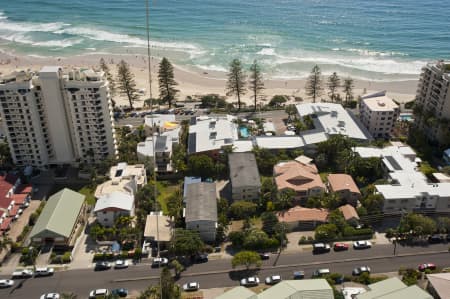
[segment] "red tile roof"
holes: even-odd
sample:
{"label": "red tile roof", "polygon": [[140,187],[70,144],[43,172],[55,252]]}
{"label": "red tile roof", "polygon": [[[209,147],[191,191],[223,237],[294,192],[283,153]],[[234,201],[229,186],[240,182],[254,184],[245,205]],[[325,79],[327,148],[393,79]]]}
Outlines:
{"label": "red tile roof", "polygon": [[359,219],[359,216],[355,208],[351,205],[350,204],[346,204],[346,205],[339,207],[339,209],[342,213],[344,216],[345,220],[349,220],[353,218],[358,219]]}
{"label": "red tile roof", "polygon": [[18,211],[20,208],[20,206],[16,205],[14,205],[10,211],[9,214],[10,217],[12,217],[16,216]]}
{"label": "red tile roof", "polygon": [[20,205],[24,203],[25,203],[26,199],[28,196],[28,194],[22,193],[20,194],[13,194],[11,198],[13,201],[14,199],[14,204],[16,205]]}
{"label": "red tile roof", "polygon": [[348,190],[351,192],[360,194],[360,190],[359,189],[350,175],[344,174],[329,174],[328,177],[328,181],[331,189],[335,192],[343,190]]}
{"label": "red tile roof", "polygon": [[17,180],[17,176],[9,175],[9,174],[5,176],[0,176],[0,208],[2,208],[7,209],[10,204],[12,200],[10,197],[7,197],[9,191],[14,185]]}
{"label": "red tile roof", "polygon": [[290,223],[288,222],[307,221],[315,221],[326,222],[329,212],[325,209],[313,209],[305,208],[300,206],[296,206],[286,211],[276,213],[280,222],[285,222]]}
{"label": "red tile roof", "polygon": [[12,218],[4,218],[0,226],[0,230],[5,231],[9,229],[9,226],[12,220]]}
{"label": "red tile roof", "polygon": [[291,189],[297,192],[303,191],[307,191],[314,188],[320,188],[325,189],[325,186],[322,181],[319,174],[316,166],[311,163],[306,165],[294,160],[293,161],[281,162],[275,165],[274,168],[275,182],[279,191],[287,188]]}

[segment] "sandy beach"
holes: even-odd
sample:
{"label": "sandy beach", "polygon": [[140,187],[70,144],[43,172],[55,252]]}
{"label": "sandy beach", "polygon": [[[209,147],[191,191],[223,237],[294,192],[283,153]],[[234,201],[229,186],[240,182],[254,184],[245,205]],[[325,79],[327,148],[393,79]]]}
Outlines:
{"label": "sandy beach", "polygon": [[[116,71],[116,64],[122,59],[129,63],[134,74],[138,89],[145,89],[145,94],[139,102],[135,103],[136,107],[142,106],[145,99],[149,97],[147,63],[146,56],[131,54],[100,54],[65,57],[41,57],[13,55],[0,51],[0,76],[19,70],[30,69],[36,71],[45,65],[56,65],[64,67],[98,67],[99,59],[104,57],[115,75]],[[225,95],[226,74],[221,72],[209,72],[190,70],[175,65],[175,79],[179,85],[178,101],[184,101],[187,96],[197,96],[212,93]],[[362,95],[361,94],[386,90],[387,95],[399,102],[407,102],[414,99],[418,81],[416,80],[387,82],[366,81],[354,79],[354,96]],[[277,94],[295,97],[301,97],[306,101],[310,100],[305,94],[305,79],[291,80],[281,80],[265,78],[265,86],[264,95],[268,99]],[[152,96],[157,97],[159,93],[157,79],[157,73],[159,60],[152,57]],[[247,105],[253,103],[249,92],[242,99]],[[118,105],[127,105],[127,99],[120,97],[115,99]],[[233,96],[227,99],[231,102],[237,101]]]}

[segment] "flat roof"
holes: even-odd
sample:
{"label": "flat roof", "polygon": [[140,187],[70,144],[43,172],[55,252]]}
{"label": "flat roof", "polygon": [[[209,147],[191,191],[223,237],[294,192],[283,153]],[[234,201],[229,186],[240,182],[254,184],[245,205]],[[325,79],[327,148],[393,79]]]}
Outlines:
{"label": "flat roof", "polygon": [[252,153],[230,153],[228,156],[229,167],[230,173],[230,180],[233,187],[237,187],[250,186],[259,187],[261,186],[260,177],[256,161],[255,155]]}
{"label": "flat roof", "polygon": [[399,106],[390,98],[385,95],[383,96],[379,96],[362,99],[362,102],[372,111],[392,111],[399,108]]}
{"label": "flat roof", "polygon": [[186,209],[185,218],[186,222],[207,220],[205,221],[217,221],[217,200],[216,187],[215,183],[210,183],[203,182],[199,183],[192,183],[187,186],[186,203]]}
{"label": "flat roof", "polygon": [[305,144],[299,136],[259,136],[255,137],[255,143],[259,148],[272,149],[281,149],[300,148],[304,146]]}
{"label": "flat roof", "polygon": [[145,118],[145,125],[149,127],[151,127],[153,121],[153,125],[159,127],[163,127],[167,121],[167,123],[175,123],[176,119],[176,118],[174,114],[150,114],[152,115],[147,115]]}
{"label": "flat roof", "polygon": [[[153,239],[154,241],[158,241],[169,242],[172,237],[172,232],[174,225],[173,221],[172,221],[171,217],[162,215],[154,214],[147,215],[144,233],[144,237]],[[158,228],[157,226],[158,223]]]}

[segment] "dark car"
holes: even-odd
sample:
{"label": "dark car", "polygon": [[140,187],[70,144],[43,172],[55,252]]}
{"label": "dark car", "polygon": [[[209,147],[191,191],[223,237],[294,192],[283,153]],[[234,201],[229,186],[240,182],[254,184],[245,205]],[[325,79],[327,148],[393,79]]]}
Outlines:
{"label": "dark car", "polygon": [[304,279],[305,277],[305,272],[303,271],[295,271],[293,274],[294,281],[295,280]]}
{"label": "dark car", "polygon": [[437,244],[442,242],[443,240],[441,236],[439,235],[433,235],[428,238],[428,242],[431,244]]}
{"label": "dark car", "polygon": [[97,262],[95,265],[95,266],[94,270],[96,271],[100,271],[107,270],[111,268],[111,265],[107,262]]}
{"label": "dark car", "polygon": [[261,259],[263,260],[267,260],[271,258],[270,257],[269,253],[261,253],[259,254]]}
{"label": "dark car", "polygon": [[198,263],[204,263],[208,262],[208,255],[206,254],[200,254],[195,257],[195,262]]}
{"label": "dark car", "polygon": [[314,244],[313,245],[313,253],[316,254],[325,253],[330,252],[331,248],[329,244],[323,243],[316,243]]}
{"label": "dark car", "polygon": [[116,289],[113,289],[111,292],[112,295],[115,295],[121,297],[127,297],[128,295],[128,290],[124,288],[120,288]]}

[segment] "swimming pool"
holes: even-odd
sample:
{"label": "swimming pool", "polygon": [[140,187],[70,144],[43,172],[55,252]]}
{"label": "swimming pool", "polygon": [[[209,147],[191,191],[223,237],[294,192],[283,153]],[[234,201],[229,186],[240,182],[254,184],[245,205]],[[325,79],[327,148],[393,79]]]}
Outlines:
{"label": "swimming pool", "polygon": [[239,129],[241,137],[244,138],[250,137],[249,136],[248,128],[246,127],[240,127]]}
{"label": "swimming pool", "polygon": [[413,119],[413,115],[408,113],[403,113],[405,114],[401,114],[400,113],[399,118],[401,121],[406,121],[411,122],[415,119]]}

